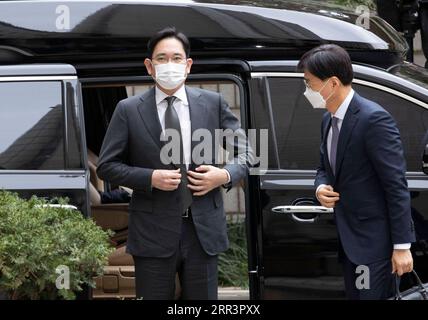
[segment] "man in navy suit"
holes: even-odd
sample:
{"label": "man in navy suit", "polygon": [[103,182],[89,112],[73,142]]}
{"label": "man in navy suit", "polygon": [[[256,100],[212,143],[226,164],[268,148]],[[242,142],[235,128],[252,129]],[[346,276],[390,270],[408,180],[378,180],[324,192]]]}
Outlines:
{"label": "man in navy suit", "polygon": [[325,108],[329,111],[323,117],[321,129],[322,143],[320,149],[320,162],[315,181],[316,197],[323,206],[334,209],[340,247],[338,253],[344,269],[346,294],[348,299],[386,299],[394,294],[394,273],[401,275],[413,270],[413,261],[410,248],[415,239],[411,210],[410,196],[405,176],[406,165],[399,131],[391,115],[378,104],[360,96],[352,88],[353,73],[351,60],[347,52],[337,45],[323,45],[306,52],[299,63],[298,68],[304,71],[306,90],[304,94],[314,108]]}

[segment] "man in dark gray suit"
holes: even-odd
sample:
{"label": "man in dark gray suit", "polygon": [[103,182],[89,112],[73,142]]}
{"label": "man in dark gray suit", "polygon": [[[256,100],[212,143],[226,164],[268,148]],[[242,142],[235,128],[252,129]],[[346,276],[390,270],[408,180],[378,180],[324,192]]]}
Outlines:
{"label": "man in dark gray suit", "polygon": [[[199,153],[194,151],[198,141],[192,141],[191,135],[203,129],[215,140],[216,130],[229,129],[240,137],[244,137],[238,121],[220,94],[209,91],[187,87],[184,83],[193,61],[189,57],[190,46],[187,37],[173,28],[166,28],[155,35],[148,43],[149,58],[145,60],[146,69],[156,82],[156,86],[141,95],[130,97],[119,102],[113,115],[102,146],[97,174],[104,180],[134,189],[129,209],[129,233],[126,251],[134,256],[137,296],[146,299],[170,299],[174,297],[176,271],[180,279],[183,299],[217,299],[218,254],[228,248],[226,220],[220,187],[230,188],[247,175],[248,168],[243,157],[245,148],[238,148],[240,143],[231,142],[235,148],[232,156],[235,160],[221,168],[216,165],[216,155],[213,142],[212,148]],[[166,163],[165,158],[171,145],[173,162]],[[172,140],[167,139],[173,131],[178,132],[178,140],[171,134]]]}

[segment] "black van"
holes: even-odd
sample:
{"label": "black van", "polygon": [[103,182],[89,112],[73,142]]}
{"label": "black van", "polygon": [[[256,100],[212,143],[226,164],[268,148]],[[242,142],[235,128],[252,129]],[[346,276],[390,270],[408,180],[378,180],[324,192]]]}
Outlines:
{"label": "black van", "polygon": [[304,86],[301,73],[296,72],[297,61],[305,51],[322,43],[336,43],[346,48],[353,59],[355,74],[354,87],[362,95],[377,101],[393,115],[401,131],[408,167],[407,177],[412,196],[412,212],[418,240],[412,247],[416,268],[424,282],[428,282],[428,177],[423,173],[422,158],[428,126],[428,71],[403,60],[408,48],[406,42],[392,27],[376,16],[370,17],[368,29],[358,24],[358,14],[336,7],[301,1],[219,1],[131,1],[4,1],[0,2],[0,188],[17,191],[26,198],[33,194],[45,197],[68,196],[74,206],[106,228],[114,229],[117,249],[103,278],[98,279],[94,297],[132,297],[134,293],[133,265],[124,252],[127,234],[127,206],[122,204],[101,205],[92,189],[104,190],[110,186],[97,178],[95,172],[98,153],[111,116],[118,101],[146,89],[152,82],[143,65],[147,41],[154,32],[168,25],[174,25],[189,36],[195,63],[187,84],[221,90],[232,90],[236,98],[234,102],[244,129],[268,129],[269,168],[260,175],[250,175],[245,185],[245,197],[250,293],[252,299],[339,299],[344,297],[343,278],[337,260],[337,238],[332,214],[322,210],[314,197],[313,185],[319,154],[321,110],[314,110],[303,96]]}

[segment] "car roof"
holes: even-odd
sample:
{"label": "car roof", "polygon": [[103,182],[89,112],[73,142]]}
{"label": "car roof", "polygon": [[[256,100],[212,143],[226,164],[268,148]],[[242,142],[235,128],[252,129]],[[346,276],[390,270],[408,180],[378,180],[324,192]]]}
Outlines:
{"label": "car roof", "polygon": [[358,13],[332,6],[318,5],[311,2],[298,3],[293,1],[275,1],[264,3],[260,1],[81,1],[0,1],[0,41],[8,47],[0,47],[0,63],[16,61],[56,62],[93,61],[104,59],[109,61],[144,58],[147,53],[146,47],[148,39],[157,31],[166,26],[175,26],[189,37],[192,49],[192,57],[199,59],[208,58],[275,59],[298,59],[304,52],[317,45],[324,43],[336,43],[346,48],[350,53],[353,60],[380,66],[386,68],[402,60],[407,49],[406,43],[388,24],[378,17],[370,17],[368,30],[357,23]]}

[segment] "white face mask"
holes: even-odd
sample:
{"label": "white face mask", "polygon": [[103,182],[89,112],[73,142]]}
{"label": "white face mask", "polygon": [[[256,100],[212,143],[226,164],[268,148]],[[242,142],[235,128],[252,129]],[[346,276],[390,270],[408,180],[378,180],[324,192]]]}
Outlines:
{"label": "white face mask", "polygon": [[171,90],[176,88],[187,78],[186,71],[187,64],[183,64],[168,62],[170,63],[153,65],[155,69],[156,75],[155,80],[163,89]]}
{"label": "white face mask", "polygon": [[310,102],[314,109],[325,109],[326,107],[326,101],[330,98],[333,93],[333,91],[325,101],[324,97],[320,93],[324,88],[330,80],[330,78],[319,91],[315,91],[307,86],[304,95],[308,100]]}

